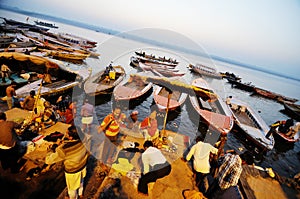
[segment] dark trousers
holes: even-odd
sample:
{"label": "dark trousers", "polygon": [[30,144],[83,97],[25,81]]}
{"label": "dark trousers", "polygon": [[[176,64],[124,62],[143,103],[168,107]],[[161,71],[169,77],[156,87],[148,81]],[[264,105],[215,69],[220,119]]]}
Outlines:
{"label": "dark trousers", "polygon": [[12,173],[18,172],[19,167],[18,162],[21,156],[19,153],[18,149],[18,145],[16,144],[15,146],[10,149],[0,149],[0,159],[3,170],[6,170],[10,168]]}
{"label": "dark trousers", "polygon": [[116,153],[116,147],[117,135],[115,136],[107,136],[106,134],[106,139],[105,137],[104,142],[102,154],[102,159],[103,163],[107,163],[107,161],[109,158],[113,158],[115,153]]}
{"label": "dark trousers", "polygon": [[204,194],[205,194],[207,190],[209,185],[208,182],[207,175],[209,174],[199,173],[201,172],[196,172],[196,184],[198,187],[199,191],[203,193]]}
{"label": "dark trousers", "polygon": [[148,194],[148,183],[153,182],[155,182],[157,179],[162,178],[170,174],[171,170],[171,165],[168,163],[164,163],[166,164],[155,165],[152,170],[144,175],[142,175],[139,181],[138,187],[138,191],[145,194]]}

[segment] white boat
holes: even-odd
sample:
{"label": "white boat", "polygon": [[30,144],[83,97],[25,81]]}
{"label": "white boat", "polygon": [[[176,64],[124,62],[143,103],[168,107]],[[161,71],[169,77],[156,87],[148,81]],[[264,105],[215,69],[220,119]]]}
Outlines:
{"label": "white boat", "polygon": [[192,71],[197,73],[201,75],[215,78],[220,79],[222,78],[221,74],[217,72],[217,70],[215,68],[211,67],[201,64],[199,64],[199,63],[195,65],[189,64],[189,69]]}
{"label": "white boat", "polygon": [[252,146],[254,145],[258,151],[265,151],[273,149],[275,143],[274,139],[272,135],[268,138],[266,138],[267,133],[268,133],[270,128],[269,127],[257,112],[253,109],[246,103],[236,99],[232,99],[231,98],[230,103],[231,110],[235,118],[236,129],[236,133],[239,135],[241,133],[245,135],[248,141]]}

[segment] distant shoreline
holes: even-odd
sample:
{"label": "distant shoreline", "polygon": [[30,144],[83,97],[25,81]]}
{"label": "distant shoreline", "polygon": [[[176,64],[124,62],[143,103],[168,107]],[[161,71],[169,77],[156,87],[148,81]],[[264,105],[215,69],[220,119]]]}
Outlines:
{"label": "distant shoreline", "polygon": [[[198,56],[203,56],[203,53],[191,49],[187,49],[180,47],[161,42],[145,38],[138,36],[128,34],[124,34],[118,35],[121,31],[118,31],[101,27],[80,22],[52,16],[34,12],[22,10],[18,8],[15,8],[4,5],[0,5],[0,9],[1,9],[21,14],[30,16],[62,23],[79,27],[110,35],[121,36],[127,39],[129,39],[158,46],[162,46],[168,48],[182,52],[192,54]],[[257,66],[244,63],[226,58],[221,57],[214,55],[210,55],[208,56],[214,60],[236,65],[244,68],[248,68],[254,70],[281,77],[297,81],[300,81],[300,79],[276,72],[262,68]]]}

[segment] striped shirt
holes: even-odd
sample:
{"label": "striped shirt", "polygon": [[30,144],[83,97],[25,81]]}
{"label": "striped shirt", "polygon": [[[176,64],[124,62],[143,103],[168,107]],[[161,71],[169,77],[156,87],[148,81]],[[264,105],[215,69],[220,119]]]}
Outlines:
{"label": "striped shirt", "polygon": [[229,153],[225,155],[221,166],[219,167],[218,180],[219,185],[222,190],[226,189],[232,186],[236,186],[240,177],[242,170],[242,161],[239,155],[229,154]]}

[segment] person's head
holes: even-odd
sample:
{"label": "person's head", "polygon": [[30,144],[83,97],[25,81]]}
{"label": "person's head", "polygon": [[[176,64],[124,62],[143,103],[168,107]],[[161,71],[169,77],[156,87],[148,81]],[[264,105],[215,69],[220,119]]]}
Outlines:
{"label": "person's head", "polygon": [[204,139],[202,136],[197,136],[196,138],[196,142],[198,142],[202,141],[203,143]]}
{"label": "person's head", "polygon": [[0,120],[4,120],[5,122],[6,118],[6,113],[4,112],[0,112]]}
{"label": "person's head", "polygon": [[30,92],[30,96],[33,96],[31,97],[35,96],[35,90],[31,90]]}
{"label": "person's head", "polygon": [[49,101],[45,101],[44,104],[45,109],[46,108],[50,108],[51,107],[51,103]]}
{"label": "person's head", "polygon": [[80,139],[78,132],[75,126],[71,126],[68,128],[67,135],[69,138],[69,139],[78,140]]}
{"label": "person's head", "polygon": [[153,147],[153,142],[148,140],[146,141],[145,141],[143,145],[144,149],[146,149],[150,147]]}
{"label": "person's head", "polygon": [[121,108],[119,107],[115,107],[113,111],[113,114],[115,118],[118,118],[120,116],[121,112]]}

